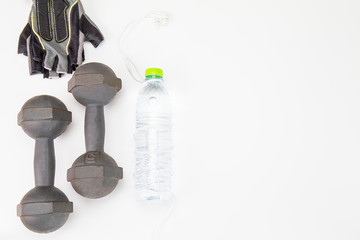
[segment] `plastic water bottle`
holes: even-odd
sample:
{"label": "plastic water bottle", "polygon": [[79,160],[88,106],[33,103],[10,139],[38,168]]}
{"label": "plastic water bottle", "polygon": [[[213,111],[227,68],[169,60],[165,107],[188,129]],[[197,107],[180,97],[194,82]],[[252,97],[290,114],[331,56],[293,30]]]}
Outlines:
{"label": "plastic water bottle", "polygon": [[137,102],[136,111],[135,153],[136,157],[135,174],[135,187],[136,199],[141,200],[166,200],[170,198],[171,194],[171,151],[172,147],[171,138],[171,105],[168,93],[164,86],[163,71],[157,68],[151,68],[146,70],[146,77],[144,85],[139,94]]}

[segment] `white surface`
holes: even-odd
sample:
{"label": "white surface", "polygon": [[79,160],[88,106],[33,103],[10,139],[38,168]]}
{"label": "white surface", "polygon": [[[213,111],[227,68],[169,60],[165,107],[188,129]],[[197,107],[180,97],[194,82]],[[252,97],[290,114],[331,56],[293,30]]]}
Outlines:
{"label": "white surface", "polygon": [[[360,110],[360,14],[360,0],[305,0],[301,1],[189,0],[138,0],[128,1],[106,0],[83,0],[84,9],[102,31],[106,39],[97,49],[86,43],[87,62],[98,61],[109,65],[123,80],[123,89],[105,109],[107,131],[105,149],[124,169],[125,178],[111,195],[101,200],[87,200],[76,194],[66,179],[66,171],[77,157],[84,152],[83,122],[84,109],[66,90],[69,76],[56,80],[45,80],[40,76],[28,77],[26,58],[16,54],[18,37],[27,20],[31,2],[27,0],[1,1],[3,11],[0,17],[2,33],[1,42],[2,104],[0,124],[2,161],[0,183],[0,239],[52,240],[73,239],[123,239],[140,240],[151,239],[153,229],[164,216],[168,206],[139,204],[133,198],[133,165],[135,102],[140,85],[128,77],[118,53],[116,43],[122,29],[131,21],[153,10],[164,10],[171,16],[168,28],[157,31],[152,39],[146,37],[155,32],[151,24],[145,24],[130,36],[128,47],[131,56],[142,70],[148,67],[159,66],[164,69],[168,89],[173,99],[174,119],[174,192],[177,197],[177,204],[173,214],[161,231],[161,239],[223,239],[270,240],[307,239],[359,239],[360,209]],[[33,187],[33,172],[32,168],[34,141],[28,137],[16,123],[17,114],[25,101],[38,94],[49,94],[60,98],[73,113],[73,123],[55,142],[57,164],[56,184],[74,203],[74,212],[64,227],[50,235],[38,235],[27,230],[16,215],[16,207],[25,193]]]}

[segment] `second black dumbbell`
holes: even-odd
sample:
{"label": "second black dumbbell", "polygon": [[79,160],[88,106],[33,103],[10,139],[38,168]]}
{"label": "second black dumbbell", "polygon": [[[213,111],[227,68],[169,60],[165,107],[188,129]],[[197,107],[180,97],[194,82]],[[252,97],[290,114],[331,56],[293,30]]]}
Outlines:
{"label": "second black dumbbell", "polygon": [[99,63],[88,63],[78,68],[69,82],[68,87],[68,91],[72,93],[75,99],[80,103],[86,107],[85,120],[85,133],[86,153],[82,155],[76,160],[68,171],[67,178],[71,183],[76,192],[85,197],[94,199],[104,197],[113,191],[117,185],[119,180],[123,178],[123,173],[122,168],[118,166],[114,159],[104,152],[105,123],[104,116],[104,105],[108,104],[122,87],[121,81],[110,68],[103,64]]}

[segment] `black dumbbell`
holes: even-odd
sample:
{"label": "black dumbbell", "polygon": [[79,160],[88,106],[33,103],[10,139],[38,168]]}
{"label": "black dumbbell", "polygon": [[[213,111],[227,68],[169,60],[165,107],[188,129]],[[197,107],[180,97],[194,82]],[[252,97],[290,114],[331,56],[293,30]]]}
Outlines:
{"label": "black dumbbell", "polygon": [[27,134],[36,140],[35,149],[34,165],[35,181],[35,187],[24,196],[17,208],[17,213],[26,227],[34,232],[45,233],[55,231],[64,225],[73,209],[73,205],[62,191],[54,187],[55,165],[54,139],[63,133],[69,124],[71,123],[72,117],[71,113],[61,101],[54,97],[43,95],[29,99],[23,106],[18,116],[18,123]]}
{"label": "black dumbbell", "polygon": [[104,116],[104,105],[108,104],[122,87],[121,81],[109,67],[100,63],[89,63],[79,67],[74,74],[68,84],[68,91],[72,93],[75,99],[80,103],[86,107],[85,120],[85,133],[86,153],[77,158],[67,173],[67,180],[70,181],[76,192],[85,197],[94,199],[104,197],[113,191],[117,185],[119,180],[123,178],[123,173],[122,168],[118,166],[114,159],[107,155],[104,151],[105,123]]}

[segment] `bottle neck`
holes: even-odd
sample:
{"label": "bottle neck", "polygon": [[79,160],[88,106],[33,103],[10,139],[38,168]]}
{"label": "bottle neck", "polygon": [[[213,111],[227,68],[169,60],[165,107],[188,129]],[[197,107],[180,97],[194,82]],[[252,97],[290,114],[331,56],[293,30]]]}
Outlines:
{"label": "bottle neck", "polygon": [[145,82],[152,80],[159,81],[163,81],[163,77],[159,75],[148,75],[147,77],[146,75]]}

